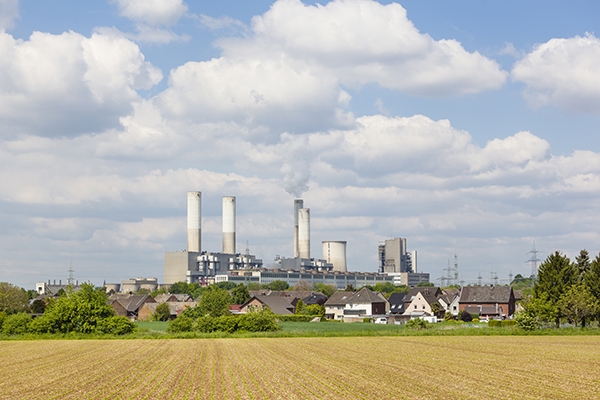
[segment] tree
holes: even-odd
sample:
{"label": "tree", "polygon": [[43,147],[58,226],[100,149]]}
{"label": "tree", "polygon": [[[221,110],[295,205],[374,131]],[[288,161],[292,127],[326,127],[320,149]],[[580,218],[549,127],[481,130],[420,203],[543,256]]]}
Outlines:
{"label": "tree", "polygon": [[261,284],[257,282],[249,282],[247,286],[248,290],[260,290],[261,288]]}
{"label": "tree", "polygon": [[295,307],[295,314],[300,315],[304,315],[305,313],[305,308],[306,308],[305,304],[302,299],[299,299],[296,304]]}
{"label": "tree", "polygon": [[544,262],[543,261],[538,270],[538,276],[533,289],[533,298],[540,298],[545,295],[548,301],[556,312],[555,323],[557,328],[560,328],[560,319],[561,315],[558,307],[558,303],[561,297],[577,280],[577,274],[576,269],[570,261],[568,257],[558,251],[549,255]]}
{"label": "tree", "polygon": [[600,254],[592,261],[591,261],[589,269],[584,278],[584,283],[592,295],[598,300],[600,300]]}
{"label": "tree", "polygon": [[165,302],[158,305],[157,306],[153,314],[153,317],[155,321],[167,321],[171,318],[171,313],[169,305]]}
{"label": "tree", "polygon": [[318,283],[313,285],[315,290],[322,293],[328,297],[332,297],[330,296],[338,290],[335,286],[321,283]]}
{"label": "tree", "polygon": [[35,325],[38,332],[63,333],[75,332],[82,333],[91,333],[95,331],[97,326],[102,320],[115,316],[114,309],[107,303],[108,299],[104,288],[96,288],[90,283],[84,283],[76,293],[70,285],[65,291],[65,295],[49,303],[43,315],[32,322]]}
{"label": "tree", "polygon": [[269,289],[273,290],[274,291],[283,291],[289,288],[289,284],[287,282],[280,280],[275,280],[269,284]]}
{"label": "tree", "polygon": [[431,306],[431,310],[433,315],[438,316],[442,310],[442,308],[440,304],[436,301]]}
{"label": "tree", "polygon": [[0,311],[5,311],[8,315],[28,311],[28,299],[27,292],[24,290],[7,282],[0,282]]}
{"label": "tree", "polygon": [[379,282],[373,286],[373,291],[384,293],[386,294],[390,294],[395,291],[396,287],[390,282]]}
{"label": "tree", "polygon": [[566,317],[577,326],[580,322],[583,329],[585,327],[586,319],[597,314],[600,307],[598,300],[594,297],[586,286],[582,284],[577,284],[570,287],[561,297],[558,303],[558,308],[561,314]]}
{"label": "tree", "polygon": [[43,300],[39,299],[35,299],[31,304],[31,312],[35,314],[43,314],[45,310],[46,306],[46,304]]}
{"label": "tree", "polygon": [[524,316],[526,315],[535,321],[536,326],[539,326],[547,322],[553,322],[559,314],[558,312],[558,308],[550,302],[547,294],[543,293],[537,297],[530,296],[524,299],[521,303],[523,310],[519,313],[522,314],[524,323],[529,323]]}
{"label": "tree", "polygon": [[351,284],[347,284],[344,290],[344,291],[349,292],[354,292],[354,286]]}
{"label": "tree", "polygon": [[243,284],[239,284],[236,288],[233,289],[231,293],[232,299],[232,303],[240,305],[243,304],[251,298],[248,288]]}
{"label": "tree", "polygon": [[219,282],[214,284],[214,286],[218,287],[225,290],[231,290],[237,287],[238,286],[236,283],[228,281],[223,281],[225,282]]}
{"label": "tree", "polygon": [[471,322],[473,318],[471,314],[465,310],[464,310],[460,312],[459,311],[458,318],[462,321],[467,322]]}
{"label": "tree", "polygon": [[232,303],[232,299],[227,291],[213,285],[204,291],[197,306],[186,310],[191,312],[197,319],[197,317],[209,315],[209,316],[216,317],[229,314],[229,307]]}
{"label": "tree", "polygon": [[419,282],[417,285],[417,287],[433,287],[434,285],[433,283],[429,282]]}
{"label": "tree", "polygon": [[299,280],[295,286],[293,287],[294,291],[310,291],[311,289],[311,288],[308,282],[304,280]]}
{"label": "tree", "polygon": [[585,277],[590,270],[591,264],[589,256],[589,252],[584,249],[580,251],[580,254],[576,258],[575,266],[577,277],[577,282],[580,283],[584,281]]}

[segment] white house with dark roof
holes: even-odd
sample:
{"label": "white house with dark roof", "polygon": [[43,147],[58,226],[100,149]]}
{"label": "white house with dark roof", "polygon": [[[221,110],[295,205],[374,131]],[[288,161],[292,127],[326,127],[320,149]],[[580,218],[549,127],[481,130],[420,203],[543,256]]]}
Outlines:
{"label": "white house with dark roof", "polygon": [[375,315],[385,315],[389,313],[390,309],[389,303],[385,297],[379,293],[371,291],[366,287],[357,292],[335,292],[325,303],[325,315],[328,319],[343,320],[344,317],[367,317]]}

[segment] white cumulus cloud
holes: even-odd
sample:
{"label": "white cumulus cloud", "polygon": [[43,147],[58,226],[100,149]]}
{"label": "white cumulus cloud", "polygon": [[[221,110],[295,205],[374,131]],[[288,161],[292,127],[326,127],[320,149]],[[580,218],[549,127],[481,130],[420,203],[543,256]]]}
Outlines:
{"label": "white cumulus cloud", "polygon": [[19,0],[0,0],[0,32],[13,28],[16,20],[20,17],[19,10]]}
{"label": "white cumulus cloud", "polygon": [[252,36],[240,39],[225,39],[218,42],[227,57],[245,57],[261,55],[269,57],[279,54],[312,62],[321,67],[334,71],[343,84],[357,86],[373,82],[388,88],[402,90],[419,95],[434,96],[473,93],[499,88],[504,83],[507,73],[495,62],[476,52],[470,54],[456,40],[444,40],[436,41],[428,35],[420,33],[407,17],[406,10],[397,3],[383,5],[373,1],[361,0],[334,0],[324,5],[305,5],[299,0],[277,0],[265,14],[252,18]]}
{"label": "white cumulus cloud", "polygon": [[533,107],[551,105],[570,112],[600,114],[600,80],[597,75],[600,68],[600,39],[589,33],[584,36],[578,36],[566,39],[552,39],[538,46],[515,64],[511,72],[513,80],[524,83],[526,87],[524,94]]}
{"label": "white cumulus cloud", "polygon": [[74,32],[68,32],[58,35],[39,32],[34,32],[28,40],[16,40],[7,33],[0,33],[0,120],[6,133],[12,135],[26,133],[48,136],[67,136],[90,132],[99,132],[111,126],[118,126],[118,119],[132,112],[131,103],[139,99],[136,90],[150,88],[162,79],[162,72],[145,60],[137,45],[122,37],[97,34],[87,37]]}

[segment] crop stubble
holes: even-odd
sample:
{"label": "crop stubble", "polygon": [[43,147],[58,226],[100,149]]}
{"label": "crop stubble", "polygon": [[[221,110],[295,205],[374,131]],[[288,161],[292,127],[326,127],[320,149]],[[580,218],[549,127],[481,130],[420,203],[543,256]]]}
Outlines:
{"label": "crop stubble", "polygon": [[11,341],[0,342],[0,399],[7,399],[144,399],[304,399],[443,398],[452,399],[479,398],[580,398],[600,398],[600,339],[596,336],[519,336],[450,337],[373,337],[145,340]]}

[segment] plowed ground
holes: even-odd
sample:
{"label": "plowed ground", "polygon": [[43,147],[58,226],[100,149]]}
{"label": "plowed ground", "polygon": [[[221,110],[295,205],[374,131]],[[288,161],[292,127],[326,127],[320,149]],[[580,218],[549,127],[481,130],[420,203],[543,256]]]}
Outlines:
{"label": "plowed ground", "polygon": [[516,399],[600,399],[600,338],[596,336],[538,337],[509,337],[499,336],[457,337],[383,337],[162,340],[0,341],[0,399],[403,399],[477,399],[481,398]]}

